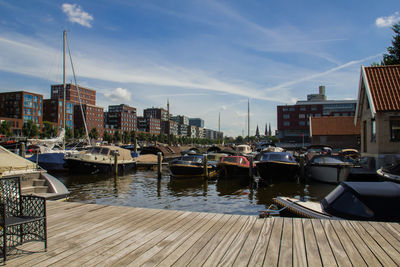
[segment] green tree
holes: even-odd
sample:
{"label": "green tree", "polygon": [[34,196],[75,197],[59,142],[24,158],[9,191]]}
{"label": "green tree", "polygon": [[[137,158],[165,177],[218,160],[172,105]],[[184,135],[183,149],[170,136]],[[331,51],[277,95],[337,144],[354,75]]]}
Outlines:
{"label": "green tree", "polygon": [[65,132],[65,139],[68,140],[72,139],[73,137],[73,133],[72,128],[68,127],[66,127]]}
{"label": "green tree", "polygon": [[111,135],[105,130],[104,129],[103,136],[103,140],[108,142],[109,144],[112,140],[112,135]]}
{"label": "green tree", "polygon": [[84,137],[85,136],[85,132],[84,128],[80,127],[82,128],[75,128],[74,131],[74,137],[79,139],[80,138]]}
{"label": "green tree", "polygon": [[0,125],[0,134],[4,135],[8,137],[11,136],[11,129],[10,122],[6,121],[2,121]]}
{"label": "green tree", "polygon": [[37,126],[32,120],[28,120],[28,121],[24,123],[22,128],[22,132],[25,137],[30,138],[35,137],[39,135],[39,130]]}
{"label": "green tree", "polygon": [[138,138],[140,141],[144,141],[146,137],[145,133],[141,132],[138,134]]}
{"label": "green tree", "polygon": [[136,130],[135,132],[134,130],[130,132],[130,142],[133,143],[134,143],[134,142],[136,138]]}
{"label": "green tree", "polygon": [[387,48],[388,54],[383,54],[383,59],[381,63],[383,65],[391,65],[400,64],[400,23],[398,23],[393,25],[392,30],[393,30],[395,34],[392,41],[392,46],[391,46]]}
{"label": "green tree", "polygon": [[130,142],[130,136],[129,132],[125,131],[124,131],[122,135],[122,140],[124,144],[126,144]]}
{"label": "green tree", "polygon": [[113,137],[113,141],[116,142],[120,142],[122,140],[122,136],[119,131],[115,131]]}
{"label": "green tree", "polygon": [[99,134],[96,127],[94,127],[94,129],[93,127],[89,133],[89,135],[90,139],[95,139],[96,141],[99,137]]}
{"label": "green tree", "polygon": [[57,130],[52,123],[48,121],[44,121],[43,124],[42,132],[41,134],[42,138],[52,138],[56,136],[57,136]]}

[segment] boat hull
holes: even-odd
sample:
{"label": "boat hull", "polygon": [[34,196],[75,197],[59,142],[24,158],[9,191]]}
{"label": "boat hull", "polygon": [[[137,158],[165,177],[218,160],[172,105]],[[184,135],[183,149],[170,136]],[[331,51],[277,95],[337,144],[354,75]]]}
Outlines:
{"label": "boat hull", "polygon": [[[43,154],[38,154],[38,165],[44,169],[48,171],[65,171],[67,170],[66,166],[67,168],[66,162],[64,158],[64,153],[41,153]],[[37,155],[35,154],[28,158],[32,162],[36,163],[37,159]]]}
{"label": "boat hull", "polygon": [[222,178],[226,179],[233,178],[249,178],[249,166],[239,165],[240,164],[226,163],[219,163],[218,165],[219,173],[219,177]]}
{"label": "boat hull", "polygon": [[[109,173],[114,172],[114,164],[112,163],[100,163],[80,160],[78,159],[66,159],[67,164],[70,172],[75,173],[91,174],[98,173]],[[135,169],[136,163],[134,162],[130,162],[128,163],[119,163],[118,166],[118,173],[121,173],[129,171]]]}
{"label": "boat hull", "polygon": [[309,170],[311,178],[317,181],[336,184],[341,182],[346,181],[350,173],[350,167],[346,165],[327,165],[320,164],[316,165],[310,165]]}
{"label": "boat hull", "polygon": [[299,167],[298,163],[294,162],[267,161],[256,162],[257,171],[260,176],[260,182],[269,184],[273,182],[273,180],[289,180],[293,179],[298,175]]}
{"label": "boat hull", "polygon": [[179,164],[173,164],[171,165],[170,166],[170,171],[172,176],[177,178],[192,177],[200,177],[204,176],[204,167],[199,165]]}

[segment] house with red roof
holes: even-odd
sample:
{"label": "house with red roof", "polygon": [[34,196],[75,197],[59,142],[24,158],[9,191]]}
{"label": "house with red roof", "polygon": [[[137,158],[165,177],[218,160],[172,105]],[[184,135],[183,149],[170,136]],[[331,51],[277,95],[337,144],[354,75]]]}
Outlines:
{"label": "house with red roof", "polygon": [[377,169],[383,166],[392,164],[400,159],[400,65],[361,67],[361,71],[357,103],[355,117],[355,123],[360,123],[361,129],[361,155],[367,157],[375,158],[375,168]]}
{"label": "house with red roof", "polygon": [[336,148],[346,149],[347,148],[359,149],[360,143],[360,127],[359,123],[354,124],[354,116],[323,116],[321,117],[310,117],[310,134],[312,142],[312,145],[327,145]]}

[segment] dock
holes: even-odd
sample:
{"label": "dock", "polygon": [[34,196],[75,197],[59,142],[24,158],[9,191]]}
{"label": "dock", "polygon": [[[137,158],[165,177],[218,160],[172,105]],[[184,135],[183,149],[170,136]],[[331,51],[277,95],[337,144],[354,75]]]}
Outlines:
{"label": "dock", "polygon": [[78,203],[74,202],[61,202],[47,201],[48,249],[46,253],[42,242],[33,242],[25,244],[14,255],[10,254],[6,263],[7,266],[170,266],[330,266],[397,266],[400,262],[400,223],[364,222],[341,220],[324,220],[293,218],[271,218],[261,219],[256,216],[251,216],[153,209]]}

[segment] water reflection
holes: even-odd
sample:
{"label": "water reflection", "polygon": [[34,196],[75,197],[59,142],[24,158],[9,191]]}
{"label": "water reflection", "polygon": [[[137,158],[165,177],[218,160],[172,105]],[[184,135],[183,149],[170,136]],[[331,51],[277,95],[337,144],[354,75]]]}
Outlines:
{"label": "water reflection", "polygon": [[272,198],[278,196],[306,197],[319,201],[336,186],[319,183],[310,183],[306,184],[286,181],[278,182],[268,186],[258,187],[251,184],[248,179],[228,179],[207,181],[200,178],[178,179],[171,178],[167,172],[163,173],[162,179],[157,179],[155,172],[151,171],[138,171],[116,177],[112,175],[85,175],[61,174],[56,176],[71,190],[70,201],[111,205],[121,205],[139,207],[209,212],[257,215],[258,211],[266,209],[272,202]]}

